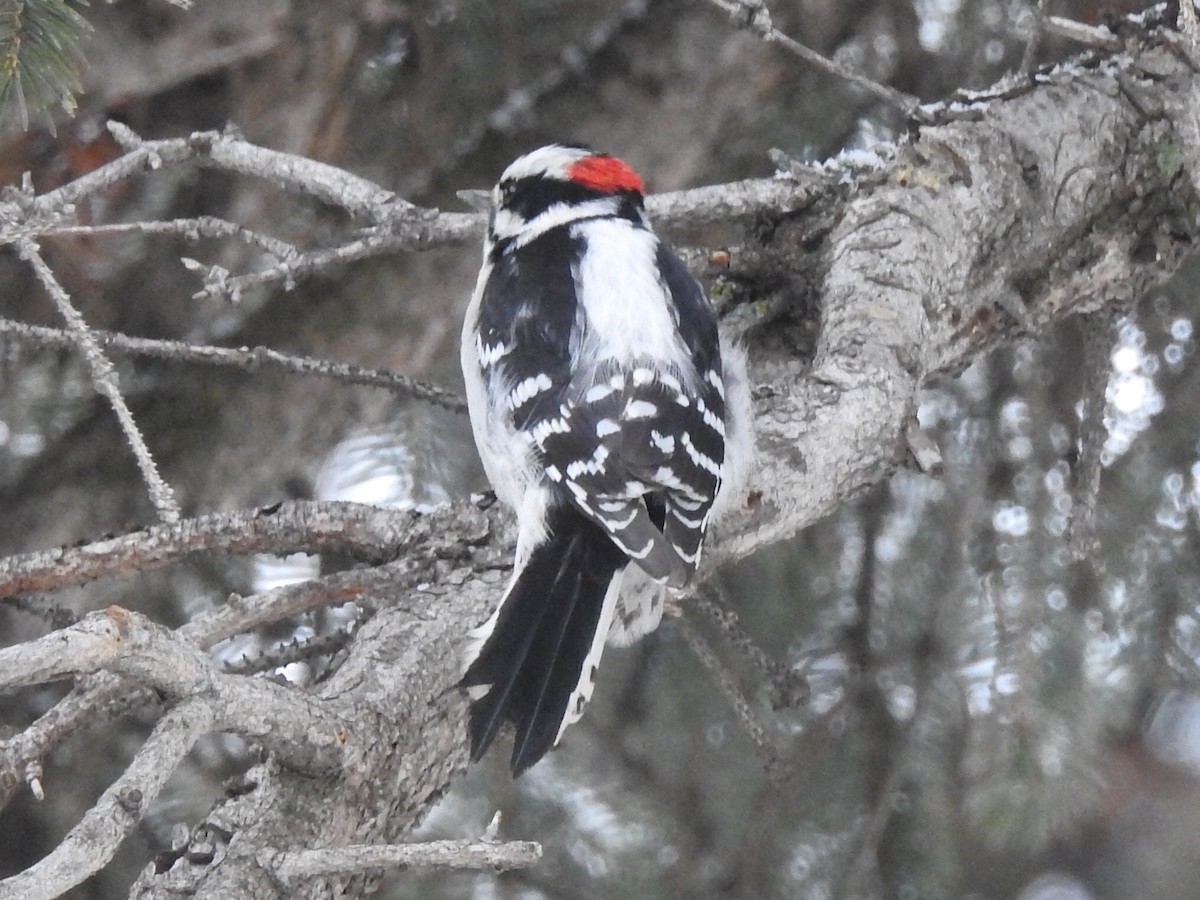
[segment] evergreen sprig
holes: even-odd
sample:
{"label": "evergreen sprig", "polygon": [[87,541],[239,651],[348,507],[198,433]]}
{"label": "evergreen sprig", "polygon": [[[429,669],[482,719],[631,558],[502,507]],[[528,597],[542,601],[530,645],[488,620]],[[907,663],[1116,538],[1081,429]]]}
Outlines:
{"label": "evergreen sprig", "polygon": [[[75,112],[75,97],[82,89],[77,73],[83,59],[79,45],[82,37],[91,29],[87,22],[68,0],[0,0],[0,131],[15,116],[23,129],[28,129],[31,115],[45,117],[50,128],[54,131],[53,108],[57,104],[70,114]],[[75,0],[85,6],[87,0]]]}

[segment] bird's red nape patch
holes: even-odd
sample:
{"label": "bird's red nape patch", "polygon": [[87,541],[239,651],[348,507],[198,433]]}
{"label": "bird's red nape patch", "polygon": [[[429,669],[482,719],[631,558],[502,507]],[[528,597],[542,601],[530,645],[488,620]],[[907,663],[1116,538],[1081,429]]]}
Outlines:
{"label": "bird's red nape patch", "polygon": [[573,164],[568,173],[570,180],[589,188],[606,193],[615,193],[621,191],[629,191],[644,195],[644,184],[636,172],[625,161],[609,156],[589,156]]}

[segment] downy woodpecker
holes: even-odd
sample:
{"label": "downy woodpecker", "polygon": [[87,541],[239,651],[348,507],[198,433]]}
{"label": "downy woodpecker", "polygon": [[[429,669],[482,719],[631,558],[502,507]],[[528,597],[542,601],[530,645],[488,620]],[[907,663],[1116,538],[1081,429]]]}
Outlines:
{"label": "downy woodpecker", "polygon": [[[751,453],[751,411],[744,355],[718,335],[716,315],[702,288],[651,228],[645,212],[642,180],[625,162],[581,147],[550,145],[521,156],[506,169],[494,191],[481,271],[464,322],[461,355],[474,437],[496,497],[516,510],[520,522],[514,570],[503,599],[489,620],[473,632],[462,683],[471,692],[470,731],[473,761],[482,756],[506,720],[516,726],[511,768],[516,776],[539,760],[583,712],[605,642],[626,643],[654,629],[661,618],[664,590],[682,588],[698,565],[707,527],[721,508],[731,506]],[[645,577],[625,579],[641,583],[622,593],[622,579],[631,561]]]}

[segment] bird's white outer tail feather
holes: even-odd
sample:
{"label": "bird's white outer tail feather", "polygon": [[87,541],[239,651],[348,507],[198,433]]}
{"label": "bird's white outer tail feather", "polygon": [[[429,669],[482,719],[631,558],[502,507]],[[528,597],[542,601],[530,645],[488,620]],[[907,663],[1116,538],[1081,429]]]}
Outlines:
{"label": "bird's white outer tail feather", "polygon": [[591,645],[581,670],[579,680],[569,697],[565,714],[554,741],[556,747],[568,726],[580,720],[587,703],[590,701],[595,685],[595,677],[616,610],[622,586],[623,576],[626,570],[618,570],[613,576],[604,598],[601,614]]}

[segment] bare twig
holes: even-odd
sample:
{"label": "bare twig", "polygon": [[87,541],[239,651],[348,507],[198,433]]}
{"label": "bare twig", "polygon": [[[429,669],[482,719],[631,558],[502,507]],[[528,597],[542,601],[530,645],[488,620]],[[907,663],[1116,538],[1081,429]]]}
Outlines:
{"label": "bare twig", "polygon": [[728,13],[739,26],[755,32],[768,42],[777,43],[812,67],[848,82],[907,114],[915,113],[920,103],[917,98],[882,84],[852,71],[782,33],[772,25],[769,12],[762,0],[707,0],[712,4]]}
{"label": "bare twig", "polygon": [[[331,501],[319,502],[297,501],[262,509],[202,516],[80,546],[15,555],[0,560],[0,599],[30,592],[48,591],[133,571],[147,571],[172,563],[198,551],[232,554],[340,551],[378,562],[402,554],[407,541],[435,516],[418,517],[414,514],[390,511],[364,504]],[[487,516],[464,504],[454,512],[459,516]]]}
{"label": "bare twig", "polygon": [[80,677],[72,691],[22,732],[0,742],[0,811],[10,802],[23,780],[37,796],[39,790],[35,782],[41,775],[41,760],[54,748],[87,724],[94,726],[115,719],[127,711],[142,708],[162,699],[155,691],[135,685],[127,679],[107,672],[101,672],[93,675]]}
{"label": "bare twig", "polygon": [[[315,525],[318,544],[343,533],[379,536],[383,543],[391,543],[399,559],[376,569],[349,571],[247,597],[231,597],[223,606],[179,628],[178,639],[205,650],[233,635],[308,610],[352,601],[363,602],[363,596],[430,579],[430,571],[444,555],[432,549],[429,540],[444,541],[451,532],[477,544],[492,530],[499,509],[484,513],[467,504],[416,517],[406,513],[392,514],[353,504],[290,504],[265,517],[279,521],[261,524],[282,536],[297,528],[300,533]],[[24,731],[0,743],[0,808],[7,804],[23,780],[33,788],[43,756],[86,723],[98,723],[161,698],[159,694],[112,672],[99,672],[81,679],[71,693]],[[29,555],[47,566],[55,556],[66,557],[68,568],[78,576],[97,577],[119,571],[141,556],[158,566],[211,542],[214,548],[230,550],[229,537],[242,529],[231,520],[212,517],[182,522],[173,528],[158,527],[85,547]],[[235,514],[234,519],[263,517],[252,513]],[[81,562],[80,553],[94,562]]]}
{"label": "bare twig", "polygon": [[205,272],[205,288],[192,295],[194,299],[225,296],[236,302],[245,290],[281,284],[288,290],[294,288],[296,278],[346,263],[378,256],[406,248],[403,239],[392,234],[376,233],[330,249],[299,253],[262,271],[239,276],[229,276],[225,270],[216,266],[206,266],[195,261],[184,261],[193,270]]}
{"label": "bare twig", "polygon": [[688,610],[695,610],[710,620],[720,631],[739,656],[753,666],[756,680],[769,685],[772,704],[776,709],[798,706],[808,695],[808,682],[787,667],[773,660],[743,628],[736,613],[727,602],[723,589],[715,581],[700,590],[695,598],[686,605]]}
{"label": "bare twig", "polygon": [[[465,411],[465,402],[460,396],[435,385],[382,369],[375,369],[309,357],[288,355],[266,347],[232,348],[193,344],[185,342],[131,337],[120,333],[96,330],[92,333],[98,344],[112,352],[199,364],[226,366],[251,372],[271,368],[295,374],[329,378],[346,383],[384,388],[456,412]],[[76,347],[70,335],[59,329],[29,325],[0,318],[0,335],[7,335],[42,346],[61,347]]]}
{"label": "bare twig", "polygon": [[321,656],[329,656],[342,649],[351,640],[352,634],[350,630],[339,630],[332,633],[319,635],[306,639],[295,638],[251,655],[247,654],[225,663],[223,669],[226,674],[247,675],[285,667],[295,663],[305,662]]}
{"label": "bare twig", "polygon": [[122,776],[108,788],[77,824],[46,857],[22,872],[0,882],[0,900],[50,900],[59,896],[108,864],[126,837],[130,834],[198,738],[215,727],[217,717],[211,705],[201,699],[192,699],[169,712],[157,725]]}
{"label": "bare twig", "polygon": [[418,868],[503,871],[535,864],[542,856],[541,846],[537,842],[519,841],[496,843],[463,840],[391,845],[354,845],[310,850],[262,851],[258,856],[259,863],[285,882],[292,882],[324,876],[353,874],[373,871]]}
{"label": "bare twig", "polygon": [[346,571],[316,579],[288,585],[248,597],[232,597],[223,605],[212,612],[197,618],[179,629],[180,634],[206,650],[228,638],[284,618],[317,609],[361,600],[363,596],[386,587],[412,582],[423,576],[428,576],[435,560],[418,557],[406,557],[374,569]]}
{"label": "bare twig", "polygon": [[[0,243],[51,235],[98,235],[137,232],[181,235],[186,238],[231,237],[259,247],[279,258],[278,263],[254,274],[233,275],[223,268],[185,259],[185,265],[202,274],[204,285],[194,298],[225,296],[235,299],[245,290],[282,284],[290,288],[297,278],[344,263],[403,250],[424,249],[479,239],[487,219],[478,213],[447,213],[415,206],[370,182],[335,167],[252,144],[233,132],[197,132],[186,138],[144,141],[123,124],[111,122],[110,131],[127,152],[119,158],[55,190],[35,197],[30,187],[9,196],[0,219]],[[289,243],[214,217],[133,224],[79,225],[74,205],[134,176],[172,165],[196,165],[264,178],[287,190],[314,197],[369,222],[371,227],[347,243],[329,249],[304,251]],[[668,229],[746,217],[768,210],[786,214],[812,199],[809,191],[798,190],[794,179],[764,179],[652,197],[646,204],[660,226]]]}
{"label": "bare twig", "polygon": [[1045,28],[1046,8],[1049,0],[1037,0],[1033,10],[1029,33],[1019,70],[1023,74],[1027,74],[1033,70],[1044,34]]}
{"label": "bare twig", "polygon": [[[419,208],[388,191],[341,168],[306,158],[253,145],[234,131],[197,132],[186,138],[145,141],[126,125],[110,120],[108,130],[127,153],[117,162],[137,163],[146,168],[157,169],[167,162],[189,162],[215,166],[223,170],[265,178],[286,190],[311,196],[326,203],[343,208],[352,215],[383,224],[408,225],[435,217],[437,213]],[[54,204],[53,196],[59,192],[74,193],[71,189],[90,177],[84,177],[38,199],[43,207]],[[99,175],[107,166],[90,174]]]}
{"label": "bare twig", "polygon": [[100,236],[130,234],[160,234],[177,235],[191,241],[207,238],[232,238],[257,247],[285,261],[298,257],[301,253],[295,246],[287,242],[217,217],[204,215],[193,218],[184,218],[165,221],[152,221],[90,225],[76,225],[61,223],[48,223],[41,227],[34,227],[29,230],[30,235]]}
{"label": "bare twig", "polygon": [[773,781],[782,782],[790,776],[790,770],[768,737],[765,728],[738,686],[733,676],[704,640],[686,620],[679,619],[678,623],[686,643],[710,675],[752,740],[764,760],[767,773]]}
{"label": "bare twig", "polygon": [[1107,433],[1105,421],[1105,391],[1111,369],[1110,356],[1114,341],[1113,314],[1106,310],[1100,310],[1082,317],[1083,358],[1082,407],[1078,431],[1079,456],[1075,469],[1073,506],[1067,542],[1073,562],[1085,562],[1094,567],[1098,575],[1103,575],[1104,559],[1100,551],[1096,517],[1103,470],[1103,450]]}
{"label": "bare twig", "polygon": [[117,374],[111,363],[104,355],[82,315],[75,309],[67,295],[42,257],[37,244],[30,238],[21,238],[15,242],[21,258],[30,264],[43,287],[50,296],[68,325],[68,331],[83,354],[90,371],[92,382],[97,391],[108,400],[116,415],[128,443],[133,451],[151,499],[162,520],[169,523],[178,521],[180,514],[178,503],[171,488],[163,479],[119,388]]}
{"label": "bare twig", "polygon": [[1057,16],[1046,16],[1043,20],[1042,25],[1045,32],[1080,44],[1109,52],[1115,52],[1121,48],[1121,40],[1104,26],[1096,26]]}

